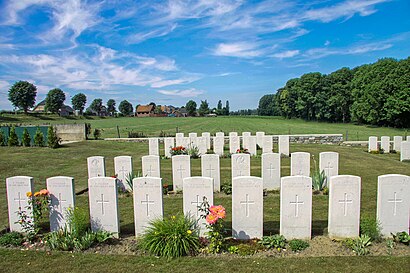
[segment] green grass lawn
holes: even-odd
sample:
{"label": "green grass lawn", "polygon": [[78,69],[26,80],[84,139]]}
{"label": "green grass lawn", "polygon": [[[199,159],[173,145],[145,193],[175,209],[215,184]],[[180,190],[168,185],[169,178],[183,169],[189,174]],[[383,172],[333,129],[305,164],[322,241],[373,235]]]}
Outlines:
{"label": "green grass lawn", "polygon": [[376,127],[350,124],[315,122],[311,121],[309,122],[298,119],[292,119],[290,120],[279,117],[236,116],[209,118],[202,117],[184,118],[146,118],[124,117],[120,118],[78,117],[63,118],[52,115],[40,115],[36,116],[32,115],[8,115],[4,114],[0,116],[0,123],[7,124],[61,124],[82,123],[86,122],[91,123],[92,128],[96,128],[103,129],[102,137],[118,137],[117,130],[118,125],[121,137],[127,137],[129,131],[142,132],[147,136],[159,136],[161,131],[170,134],[175,135],[176,129],[183,133],[196,132],[200,133],[207,131],[213,133],[220,131],[228,132],[235,131],[240,133],[246,131],[250,131],[253,135],[257,131],[263,131],[269,134],[343,134],[345,138],[348,133],[348,140],[367,140],[369,136],[389,136],[400,135],[405,136],[409,134],[408,129],[397,129],[385,127]]}

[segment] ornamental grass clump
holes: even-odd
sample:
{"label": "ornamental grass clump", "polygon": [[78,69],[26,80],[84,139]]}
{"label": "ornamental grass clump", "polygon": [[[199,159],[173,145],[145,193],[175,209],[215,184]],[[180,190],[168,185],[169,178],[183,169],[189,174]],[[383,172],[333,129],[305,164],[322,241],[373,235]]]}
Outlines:
{"label": "ornamental grass clump", "polygon": [[177,215],[169,218],[152,220],[141,239],[140,243],[140,247],[145,250],[154,255],[163,257],[172,258],[190,255],[194,255],[198,253],[200,247],[199,232],[196,220],[184,215]]}

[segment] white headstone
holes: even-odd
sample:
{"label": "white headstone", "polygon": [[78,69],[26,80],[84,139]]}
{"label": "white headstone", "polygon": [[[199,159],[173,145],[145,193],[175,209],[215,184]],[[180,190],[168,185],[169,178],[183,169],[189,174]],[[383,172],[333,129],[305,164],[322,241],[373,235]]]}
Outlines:
{"label": "white headstone", "polygon": [[279,154],[286,156],[288,156],[290,155],[289,144],[289,136],[287,135],[279,135],[278,140],[278,148]]}
{"label": "white headstone", "polygon": [[175,146],[174,142],[174,138],[170,137],[166,137],[168,138],[164,138],[164,147],[165,157],[170,158],[171,158],[171,152],[170,150]]}
{"label": "white headstone", "polygon": [[273,149],[273,140],[272,136],[264,136],[262,139],[262,153],[272,153]]}
{"label": "white headstone", "polygon": [[202,135],[203,138],[204,136],[206,140],[207,150],[211,149],[211,136],[209,132],[203,132]]}
{"label": "white headstone", "polygon": [[188,155],[177,155],[172,157],[172,158],[173,190],[175,191],[182,190],[183,188],[183,179],[191,176],[190,160],[190,156]]}
{"label": "white headstone", "polygon": [[190,138],[188,137],[182,137],[181,140],[181,145],[178,146],[182,146],[187,149],[190,148],[191,144],[190,146]]}
{"label": "white headstone", "polygon": [[401,144],[403,140],[402,136],[394,136],[393,146],[393,150],[397,152],[400,152],[401,150]]}
{"label": "white headstone", "polygon": [[197,147],[199,151],[199,154],[202,155],[203,155],[207,153],[207,145],[206,138],[204,137],[197,137],[196,140]]}
{"label": "white headstone", "polygon": [[280,205],[280,234],[284,236],[287,239],[311,239],[312,207],[312,178],[305,176],[289,176],[281,178]]}
{"label": "white headstone", "polygon": [[75,206],[75,197],[74,182],[74,178],[70,177],[61,176],[57,176],[46,179],[47,189],[49,192],[51,201],[50,202],[50,230],[55,231],[66,228],[67,223],[67,219],[68,209],[73,209]]}
{"label": "white headstone", "polygon": [[240,154],[232,154],[231,159],[232,179],[236,177],[243,176],[250,176],[250,155],[248,154],[238,153]]}
{"label": "white headstone", "polygon": [[277,153],[266,153],[262,154],[262,170],[263,188],[269,190],[279,189],[280,187],[281,169],[280,171],[281,166],[280,159],[281,161],[280,155]]}
{"label": "white headstone", "polygon": [[229,135],[229,137],[234,136],[238,136],[238,133],[236,132],[230,132]]}
{"label": "white headstone", "polygon": [[390,237],[392,232],[394,235],[395,233],[404,231],[409,232],[409,226],[410,220],[409,216],[410,202],[410,176],[394,174],[390,174],[386,175],[378,176],[377,216],[377,218],[381,227],[381,233],[383,236]]}
{"label": "white headstone", "polygon": [[251,132],[242,132],[242,148],[245,149],[249,149],[249,137],[251,136]]}
{"label": "white headstone", "polygon": [[299,175],[306,176],[310,176],[310,153],[302,152],[296,152],[291,154],[291,176]]}
{"label": "white headstone", "polygon": [[401,161],[410,160],[410,141],[405,141],[403,142],[402,142],[401,146],[400,159]]}
{"label": "white headstone", "polygon": [[255,238],[261,238],[263,235],[263,182],[260,177],[245,176],[243,177],[237,177],[232,180],[232,238],[244,240]]}
{"label": "white headstone", "polygon": [[132,167],[132,157],[130,156],[119,156],[114,158],[114,163],[115,173],[117,176],[119,187],[122,189],[130,192],[132,190],[130,185],[127,183],[127,179],[129,176],[129,174],[133,172]]}
{"label": "white headstone", "polygon": [[176,146],[182,146],[182,140],[184,137],[184,133],[176,133]]}
{"label": "white headstone", "polygon": [[265,132],[256,132],[256,142],[258,146],[262,148],[263,147],[263,143],[265,134]]}
{"label": "white headstone", "polygon": [[134,213],[135,231],[136,236],[142,235],[147,227],[148,227],[150,222],[156,219],[161,219],[163,216],[163,201],[162,182],[161,178],[153,177],[141,177],[139,178],[134,178],[133,181]]}
{"label": "white headstone", "polygon": [[390,153],[390,137],[388,136],[382,136],[381,139],[381,149],[385,150],[384,151],[384,153]]}
{"label": "white headstone", "polygon": [[224,153],[224,137],[218,136],[217,136],[213,138],[213,145],[214,153],[218,155],[223,155]]}
{"label": "white headstone", "polygon": [[201,217],[203,213],[199,210],[205,198],[211,207],[213,204],[213,179],[208,177],[190,177],[184,179],[183,184],[183,206],[184,214],[190,216],[198,222],[198,226],[200,229],[200,235],[203,236],[207,230],[206,225],[206,220]]}
{"label": "white headstone", "polygon": [[332,176],[329,183],[329,200],[328,233],[330,238],[353,238],[359,236],[360,214],[361,184],[361,178],[357,176],[345,175],[341,175],[339,176]]}
{"label": "white headstone", "polygon": [[114,233],[114,236],[118,237],[120,229],[119,223],[118,202],[117,180],[115,178],[107,177],[93,177],[95,178],[90,178],[88,182],[89,186],[89,198],[90,216],[91,228],[93,232],[103,230]]}
{"label": "white headstone", "polygon": [[87,158],[88,172],[88,178],[99,177],[105,177],[106,173],[105,172],[105,161],[104,157],[100,156],[92,156],[94,157],[89,157]]}
{"label": "white headstone", "polygon": [[214,184],[213,188],[215,192],[219,192],[220,190],[220,159],[218,155],[214,154],[206,154],[201,157],[201,173],[202,177],[208,177],[213,178]]}
{"label": "white headstone", "polygon": [[224,137],[224,132],[216,132],[215,137]]}
{"label": "white headstone", "polygon": [[249,137],[248,138],[248,152],[249,152],[251,156],[253,156],[257,154],[256,138],[255,136],[251,136]]}
{"label": "white headstone", "polygon": [[193,146],[197,147],[198,146],[197,143],[197,133],[189,133],[190,145]]}
{"label": "white headstone", "polygon": [[319,168],[320,172],[324,171],[326,176],[327,186],[330,180],[330,177],[338,175],[339,161],[339,154],[336,152],[323,152],[319,154]]}
{"label": "white headstone", "polygon": [[371,136],[369,137],[368,150],[369,152],[374,151],[378,151],[378,141],[376,136]]}
{"label": "white headstone", "polygon": [[29,207],[27,193],[30,192],[34,195],[34,183],[32,177],[22,176],[15,176],[6,179],[6,186],[8,206],[8,211],[10,231],[23,232],[21,225],[17,222],[20,220],[18,214],[19,211],[25,211],[30,218],[32,217],[32,212]]}
{"label": "white headstone", "polygon": [[240,148],[240,141],[238,136],[231,136],[230,134],[229,139],[229,143],[230,153],[232,154],[237,152]]}
{"label": "white headstone", "polygon": [[410,141],[410,135],[406,137],[406,141]]}
{"label": "white headstone", "polygon": [[149,138],[149,155],[159,155],[159,143],[158,138]]}
{"label": "white headstone", "polygon": [[160,157],[158,156],[151,155],[149,156],[143,156],[142,159],[142,175],[145,177],[155,177],[159,178],[161,177],[160,172]]}

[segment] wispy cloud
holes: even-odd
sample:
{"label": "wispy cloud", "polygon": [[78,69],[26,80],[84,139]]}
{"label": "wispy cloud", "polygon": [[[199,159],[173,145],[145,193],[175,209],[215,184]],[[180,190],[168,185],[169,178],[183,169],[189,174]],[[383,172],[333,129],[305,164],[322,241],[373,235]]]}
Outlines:
{"label": "wispy cloud", "polygon": [[273,54],[272,57],[283,59],[284,58],[290,58],[295,56],[299,54],[301,52],[298,50],[288,50],[286,51],[285,51]]}
{"label": "wispy cloud", "polygon": [[245,42],[238,42],[236,43],[222,43],[217,45],[213,52],[213,55],[220,56],[236,57],[247,58],[257,57],[262,55],[263,51],[259,49],[257,45],[253,43]]}
{"label": "wispy cloud", "polygon": [[161,94],[169,96],[186,97],[196,97],[204,93],[204,91],[193,88],[188,88],[190,89],[174,90],[158,90],[157,92]]}

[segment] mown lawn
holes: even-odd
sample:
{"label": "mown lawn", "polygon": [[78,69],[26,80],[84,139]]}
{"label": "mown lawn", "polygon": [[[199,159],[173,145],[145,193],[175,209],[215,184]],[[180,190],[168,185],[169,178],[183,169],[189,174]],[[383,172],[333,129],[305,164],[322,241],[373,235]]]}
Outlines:
{"label": "mown lawn", "polygon": [[7,124],[61,124],[82,123],[86,122],[91,124],[93,128],[103,129],[102,133],[102,137],[118,137],[117,126],[118,126],[121,137],[128,137],[128,131],[141,132],[147,136],[159,136],[162,131],[168,134],[175,135],[177,128],[181,132],[187,133],[192,132],[210,132],[213,134],[219,131],[227,132],[235,131],[240,133],[246,131],[251,131],[254,135],[256,131],[263,131],[270,134],[343,134],[345,139],[348,134],[348,140],[367,140],[369,136],[375,135],[379,137],[385,135],[389,136],[400,135],[405,136],[410,134],[407,129],[398,129],[383,127],[376,127],[350,124],[315,122],[311,121],[309,122],[298,119],[292,119],[290,120],[279,117],[236,116],[209,118],[204,117],[178,118],[146,118],[124,117],[119,118],[79,117],[62,118],[54,115],[12,115],[4,114],[0,116],[0,123]]}

